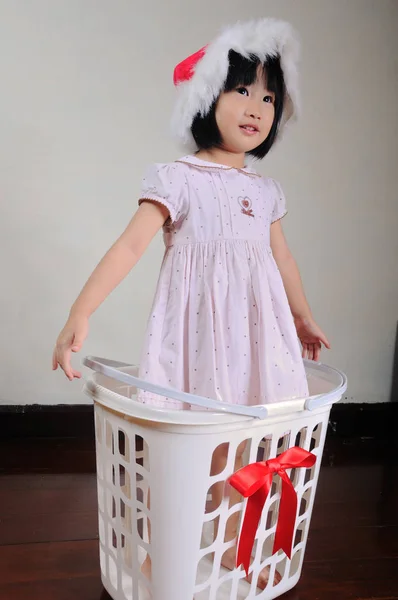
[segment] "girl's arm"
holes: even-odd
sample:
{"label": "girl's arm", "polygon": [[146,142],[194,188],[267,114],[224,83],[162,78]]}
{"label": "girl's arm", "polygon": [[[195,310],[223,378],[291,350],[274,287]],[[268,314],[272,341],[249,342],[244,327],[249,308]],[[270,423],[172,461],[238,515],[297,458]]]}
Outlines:
{"label": "girl's arm", "polygon": [[297,264],[289,249],[285,238],[280,219],[271,225],[271,249],[281,275],[297,331],[303,347],[303,357],[318,361],[322,343],[329,349],[331,345],[325,335],[315,322],[305,295],[301,278]]}
{"label": "girl's arm", "polygon": [[144,201],[140,206],[126,229],[101,260],[91,275],[71,308],[69,318],[57,341],[53,356],[53,370],[57,369],[58,365],[63,369],[67,377],[71,380],[75,377],[81,377],[81,373],[73,369],[70,364],[71,352],[76,352],[80,350],[88,331],[88,320],[91,315],[126,276],[139,260],[152,239],[170,215],[166,207],[158,203]]}
{"label": "girl's arm", "polygon": [[77,313],[89,317],[126,276],[139,260],[150,242],[169,216],[169,212],[163,205],[152,202],[142,202],[126,229],[105,255],[92,273],[72,307],[71,314]]}

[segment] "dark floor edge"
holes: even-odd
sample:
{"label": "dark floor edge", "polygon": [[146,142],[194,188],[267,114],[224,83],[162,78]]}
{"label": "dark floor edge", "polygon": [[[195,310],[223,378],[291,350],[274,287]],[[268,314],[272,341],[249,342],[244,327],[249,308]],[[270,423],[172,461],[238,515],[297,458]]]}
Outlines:
{"label": "dark floor edge", "polygon": [[[0,422],[1,438],[49,437],[92,438],[94,433],[93,405],[0,405]],[[398,403],[358,404],[345,403],[333,405],[329,423],[329,436],[344,438],[355,438],[384,439],[391,435],[395,435],[398,423]]]}

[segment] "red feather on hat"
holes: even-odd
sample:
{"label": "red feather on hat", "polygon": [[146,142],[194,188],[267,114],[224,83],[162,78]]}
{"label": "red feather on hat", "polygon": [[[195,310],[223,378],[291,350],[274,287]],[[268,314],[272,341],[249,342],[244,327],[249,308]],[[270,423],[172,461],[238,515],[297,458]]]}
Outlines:
{"label": "red feather on hat", "polygon": [[181,62],[175,67],[174,72],[173,80],[175,86],[183,82],[191,79],[194,73],[195,68],[197,63],[202,59],[205,53],[207,45],[198,51],[193,54]]}

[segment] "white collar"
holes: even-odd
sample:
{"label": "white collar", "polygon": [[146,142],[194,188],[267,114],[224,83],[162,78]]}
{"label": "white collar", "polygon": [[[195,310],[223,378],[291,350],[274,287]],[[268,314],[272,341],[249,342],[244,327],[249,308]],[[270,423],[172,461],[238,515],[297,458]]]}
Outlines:
{"label": "white collar", "polygon": [[193,155],[187,155],[174,162],[181,162],[200,169],[204,169],[212,171],[217,170],[223,170],[227,171],[234,170],[247,175],[254,177],[261,177],[253,168],[246,166],[246,165],[242,168],[233,167],[214,162],[206,161],[192,154]]}

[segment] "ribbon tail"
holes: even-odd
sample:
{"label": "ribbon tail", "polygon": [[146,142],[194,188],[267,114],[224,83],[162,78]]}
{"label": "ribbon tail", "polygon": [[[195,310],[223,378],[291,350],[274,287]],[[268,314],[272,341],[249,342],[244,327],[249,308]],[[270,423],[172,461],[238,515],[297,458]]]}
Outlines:
{"label": "ribbon tail", "polygon": [[281,549],[284,551],[288,558],[291,559],[293,540],[297,510],[297,494],[286,472],[280,473],[282,480],[282,490],[279,511],[279,515],[273,550],[273,555]]}
{"label": "ribbon tail", "polygon": [[242,565],[248,577],[249,571],[251,556],[256,534],[264,505],[268,495],[272,480],[272,473],[266,479],[265,484],[254,494],[248,500],[245,515],[240,535],[237,554],[236,567],[238,568]]}

